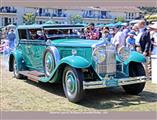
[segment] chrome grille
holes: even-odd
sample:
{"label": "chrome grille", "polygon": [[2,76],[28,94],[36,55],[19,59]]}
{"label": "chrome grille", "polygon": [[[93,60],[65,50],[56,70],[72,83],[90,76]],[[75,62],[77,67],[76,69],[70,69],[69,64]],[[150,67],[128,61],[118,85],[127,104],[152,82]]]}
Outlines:
{"label": "chrome grille", "polygon": [[110,45],[111,46],[105,46],[104,48],[106,52],[105,51],[106,56],[106,60],[105,61],[101,63],[96,65],[96,70],[98,74],[112,74],[116,73],[116,56],[115,47]]}

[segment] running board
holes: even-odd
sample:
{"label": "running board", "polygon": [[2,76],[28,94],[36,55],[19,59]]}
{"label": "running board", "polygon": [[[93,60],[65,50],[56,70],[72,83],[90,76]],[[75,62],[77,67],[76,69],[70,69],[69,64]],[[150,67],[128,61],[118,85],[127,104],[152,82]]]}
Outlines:
{"label": "running board", "polygon": [[36,71],[19,71],[19,75],[20,74],[27,77],[30,81],[31,80],[35,82],[39,82],[40,78],[45,76],[44,73],[43,73]]}

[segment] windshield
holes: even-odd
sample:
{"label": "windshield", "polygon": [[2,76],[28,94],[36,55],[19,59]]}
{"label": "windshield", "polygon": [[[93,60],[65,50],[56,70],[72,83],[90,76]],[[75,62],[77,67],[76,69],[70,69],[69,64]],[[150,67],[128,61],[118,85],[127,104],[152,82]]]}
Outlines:
{"label": "windshield", "polygon": [[79,38],[83,36],[83,28],[66,28],[68,29],[65,28],[63,29],[46,29],[45,28],[44,33],[47,39],[51,39],[55,38],[53,39],[59,38],[72,37],[73,38],[74,37]]}

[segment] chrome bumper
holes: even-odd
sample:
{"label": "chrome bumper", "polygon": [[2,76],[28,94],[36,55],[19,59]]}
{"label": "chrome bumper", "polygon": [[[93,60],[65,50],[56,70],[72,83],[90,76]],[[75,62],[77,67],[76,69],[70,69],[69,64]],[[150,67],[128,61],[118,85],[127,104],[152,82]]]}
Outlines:
{"label": "chrome bumper", "polygon": [[145,76],[141,76],[139,77],[133,77],[118,79],[113,79],[105,80],[105,79],[101,81],[95,81],[87,82],[83,81],[83,89],[92,89],[101,88],[110,87],[119,86],[133,84],[145,82],[148,80],[149,80],[149,78]]}

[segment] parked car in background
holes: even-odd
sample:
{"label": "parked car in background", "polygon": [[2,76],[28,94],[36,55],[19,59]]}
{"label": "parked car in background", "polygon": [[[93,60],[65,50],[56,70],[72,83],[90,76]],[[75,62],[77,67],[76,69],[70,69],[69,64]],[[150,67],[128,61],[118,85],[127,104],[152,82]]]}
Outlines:
{"label": "parked car in background", "polygon": [[38,82],[51,82],[49,83],[61,82],[62,83],[65,95],[71,102],[79,102],[83,97],[84,93],[86,89],[93,89],[111,87],[121,86],[128,94],[139,94],[144,88],[147,79],[143,65],[146,61],[145,57],[141,54],[134,51],[130,51],[128,48],[124,47],[120,48],[118,52],[116,51],[115,46],[111,45],[106,45],[103,40],[89,40],[83,39],[83,35],[82,31],[84,26],[80,25],[76,25],[48,24],[44,24],[42,25],[26,25],[18,26],[17,31],[17,42],[16,49],[10,54],[9,61],[9,70],[13,71],[15,78],[21,78],[25,76],[29,79]]}

